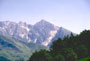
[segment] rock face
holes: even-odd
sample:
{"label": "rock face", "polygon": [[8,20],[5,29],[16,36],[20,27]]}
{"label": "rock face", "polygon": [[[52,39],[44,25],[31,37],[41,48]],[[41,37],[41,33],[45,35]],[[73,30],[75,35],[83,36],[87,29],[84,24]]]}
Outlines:
{"label": "rock face", "polygon": [[37,32],[34,32],[38,34],[37,35],[38,39],[37,37],[37,43],[39,43],[46,46],[49,44],[47,43],[51,43],[50,42],[57,32],[59,28],[59,27],[56,26],[46,21],[42,20],[41,21],[37,23],[34,25],[34,30]]}
{"label": "rock face", "polygon": [[37,23],[34,25],[27,24],[22,22],[17,23],[13,22],[7,21],[0,22],[0,34],[5,35],[16,38],[29,43],[30,42],[36,43],[46,46],[53,40],[56,40],[58,38],[63,38],[63,37],[71,34],[71,31],[68,30],[63,28],[64,27],[60,27],[56,26],[55,25],[48,22],[44,20],[41,20],[41,21]]}

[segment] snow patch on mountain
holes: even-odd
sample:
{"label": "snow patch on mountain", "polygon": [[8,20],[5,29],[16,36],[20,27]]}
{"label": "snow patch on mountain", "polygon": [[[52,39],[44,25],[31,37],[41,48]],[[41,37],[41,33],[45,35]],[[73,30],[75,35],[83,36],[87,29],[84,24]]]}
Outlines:
{"label": "snow patch on mountain", "polygon": [[37,41],[37,37],[34,41],[35,44]]}
{"label": "snow patch on mountain", "polygon": [[23,26],[21,26],[22,28],[27,30],[29,33],[30,29],[27,27]]}
{"label": "snow patch on mountain", "polygon": [[56,34],[58,30],[59,29],[52,31],[50,31],[50,37],[46,39],[48,40],[44,42],[43,41],[42,45],[46,46],[50,43],[52,39]]}
{"label": "snow patch on mountain", "polygon": [[25,34],[20,34],[18,35],[22,38],[24,38]]}

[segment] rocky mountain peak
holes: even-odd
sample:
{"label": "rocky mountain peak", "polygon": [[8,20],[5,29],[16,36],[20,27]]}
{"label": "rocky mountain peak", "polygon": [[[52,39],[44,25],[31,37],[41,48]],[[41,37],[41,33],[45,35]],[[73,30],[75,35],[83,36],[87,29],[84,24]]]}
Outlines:
{"label": "rocky mountain peak", "polygon": [[42,19],[42,20],[36,23],[35,25],[53,25],[47,21]]}
{"label": "rocky mountain peak", "polygon": [[43,19],[42,18],[40,22],[47,22],[47,21]]}

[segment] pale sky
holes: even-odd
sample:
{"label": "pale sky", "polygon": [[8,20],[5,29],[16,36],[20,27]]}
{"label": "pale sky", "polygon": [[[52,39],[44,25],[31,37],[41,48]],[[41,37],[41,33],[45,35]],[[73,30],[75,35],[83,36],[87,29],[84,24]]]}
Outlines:
{"label": "pale sky", "polygon": [[9,21],[18,22],[20,21],[25,22],[29,24],[34,24],[42,19],[46,19],[45,20],[54,24],[58,26],[61,26],[71,31],[76,33],[80,33],[82,30],[86,29],[90,29],[90,0],[0,0],[0,21],[4,21],[9,20]]}

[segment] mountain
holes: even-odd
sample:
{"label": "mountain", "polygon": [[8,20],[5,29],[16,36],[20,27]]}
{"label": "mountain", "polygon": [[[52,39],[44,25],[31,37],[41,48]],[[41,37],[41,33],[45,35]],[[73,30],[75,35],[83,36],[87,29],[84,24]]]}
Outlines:
{"label": "mountain", "polygon": [[0,24],[0,33],[1,35],[5,35],[16,38],[17,39],[21,40],[28,43],[32,42],[33,43],[40,44],[45,46],[49,46],[47,45],[52,42],[52,40],[58,39],[59,38],[63,38],[63,37],[71,34],[71,31],[68,30],[62,27],[59,27],[44,20],[40,20],[42,21],[38,22],[34,25],[27,24],[23,22],[15,23],[16,22],[5,21],[1,21]]}
{"label": "mountain", "polygon": [[[62,27],[59,27],[44,20],[42,20],[33,25],[28,24],[24,22],[14,23],[16,22],[6,21],[0,21],[0,61],[2,60],[3,61],[11,61],[9,60],[13,61],[11,60],[16,61],[25,61],[31,56],[34,51],[42,49],[48,49],[48,48],[52,43],[53,41],[59,38],[63,38],[68,35],[69,37],[71,33],[72,32]],[[73,34],[75,35],[74,32]]]}

